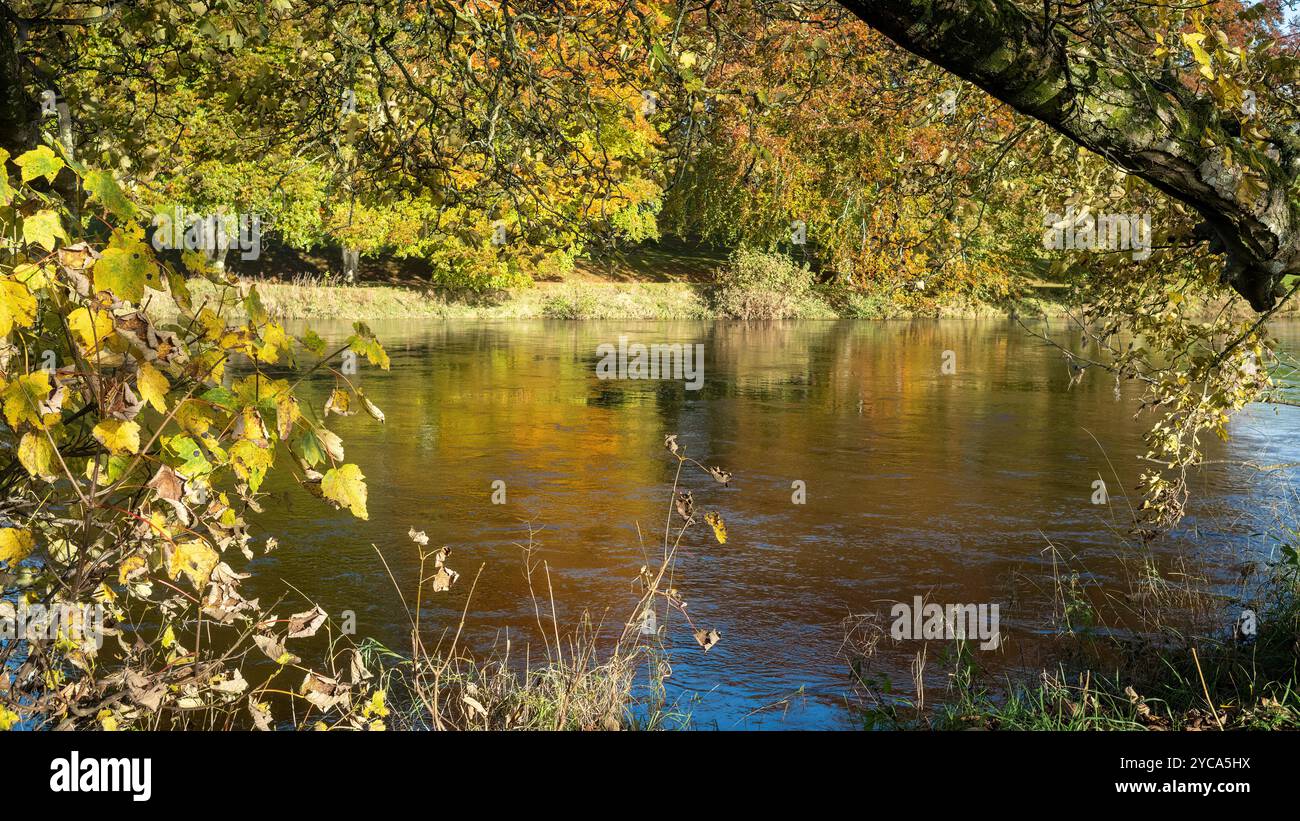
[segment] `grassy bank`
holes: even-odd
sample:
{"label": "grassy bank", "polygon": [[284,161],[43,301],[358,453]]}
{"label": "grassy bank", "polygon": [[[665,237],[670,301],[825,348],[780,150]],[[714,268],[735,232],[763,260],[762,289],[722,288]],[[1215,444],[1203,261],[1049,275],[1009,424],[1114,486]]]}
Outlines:
{"label": "grassy bank", "polygon": [[[436,286],[432,272],[411,260],[370,260],[352,283],[330,273],[330,260],[309,254],[285,252],[231,269],[244,285],[256,285],[267,310],[283,319],[331,319],[371,321],[388,319],[495,320],[713,320],[717,319],[880,320],[923,318],[1003,318],[1011,315],[1058,317],[1067,314],[1070,289],[1063,284],[1046,282],[1033,276],[1034,261],[1026,261],[1026,273],[1012,279],[1004,296],[984,298],[972,295],[932,294],[904,283],[863,288],[820,282],[814,271],[783,254],[741,249],[726,257],[719,252],[690,248],[645,248],[626,256],[595,261],[580,259],[573,271],[518,288],[475,290]],[[196,303],[219,298],[216,288],[200,282],[195,289]],[[1198,308],[1207,317],[1225,308],[1227,299]],[[238,316],[242,305],[228,293],[231,316]]]}
{"label": "grassy bank", "polygon": [[[474,290],[438,286],[436,273],[418,259],[365,258],[352,283],[333,273],[337,262],[328,254],[276,248],[251,261],[229,259],[230,269],[245,284],[256,284],[264,305],[275,315],[287,319],[343,319],[348,321],[417,318],[460,320],[565,319],[709,320],[714,319],[902,319],[914,317],[968,318],[1003,317],[1014,311],[1024,315],[1061,315],[1066,289],[1025,276],[1019,279],[1017,298],[993,302],[971,298],[935,297],[904,283],[867,290],[820,283],[813,269],[783,254],[742,249],[732,252],[665,242],[595,259],[580,258],[568,273],[554,274],[519,288]],[[217,297],[213,290],[201,284],[195,292],[196,302]],[[240,306],[232,301],[231,308],[237,315]]]}
{"label": "grassy bank", "polygon": [[[1300,615],[1294,604],[1263,614],[1258,638],[1250,643],[1212,638],[1189,638],[1170,647],[1152,647],[1148,639],[1115,643],[1103,651],[1076,645],[1065,656],[1082,654],[1094,662],[1080,670],[1077,662],[1042,671],[1036,682],[1014,682],[998,691],[970,685],[959,689],[955,700],[941,707],[927,724],[938,729],[1043,730],[1300,730],[1300,678],[1296,670]],[[883,713],[887,725],[900,726],[901,713]]]}
{"label": "grassy bank", "polygon": [[[300,277],[292,281],[244,279],[247,284],[256,284],[265,306],[274,315],[287,319],[338,319],[371,321],[385,319],[420,318],[455,320],[569,319],[708,320],[730,318],[716,306],[711,285],[691,282],[609,282],[590,280],[539,283],[527,288],[479,293],[405,285],[339,283],[322,278]],[[819,287],[794,303],[789,319],[902,319],[918,316],[953,318],[1006,317],[1012,306],[960,301],[917,310],[885,297],[849,296]],[[1061,315],[1064,307],[1049,297],[1033,295],[1016,306],[1022,314]],[[196,304],[215,297],[215,289],[201,282],[194,290]]]}

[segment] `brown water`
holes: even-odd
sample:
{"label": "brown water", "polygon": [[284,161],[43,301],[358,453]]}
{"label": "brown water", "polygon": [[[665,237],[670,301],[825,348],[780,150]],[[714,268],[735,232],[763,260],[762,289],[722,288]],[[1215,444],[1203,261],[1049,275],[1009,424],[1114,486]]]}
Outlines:
{"label": "brown water", "polygon": [[[359,383],[388,416],[383,427],[362,416],[330,422],[370,481],[369,522],[355,521],[280,483],[256,523],[258,533],[277,536],[281,548],[256,562],[259,573],[289,581],[332,613],[355,611],[358,631],[400,649],[409,645],[403,607],[370,544],[378,544],[411,599],[417,572],[408,526],[454,548],[449,564],[463,575],[452,592],[425,597],[429,637],[454,629],[477,574],[464,641],[484,652],[509,634],[516,656],[529,641],[540,651],[519,548],[529,522],[540,529],[536,558],[546,560],[561,625],[573,624],[584,609],[614,625],[631,615],[638,568],[660,547],[675,463],[662,446],[665,434],[676,434],[691,455],[734,472],[730,487],[688,474],[699,507],[722,512],[731,538],[718,546],[703,521],[688,534],[675,581],[696,622],[720,630],[722,642],[704,655],[679,617],[667,625],[673,666],[668,693],[704,727],[837,727],[853,722],[851,683],[840,655],[844,617],[924,596],[938,603],[999,603],[1003,646],[976,659],[986,670],[1032,668],[1050,653],[1052,564],[1048,538],[1087,569],[1086,582],[1123,585],[1114,530],[1125,531],[1147,417],[1134,420],[1136,392],[1093,372],[1071,390],[1062,354],[1010,322],[795,322],[782,324],[606,322],[408,323],[373,324],[392,357],[391,373],[362,367]],[[1192,549],[1224,567],[1269,548],[1244,512],[1273,492],[1248,485],[1251,473],[1224,467],[1200,475],[1192,526],[1200,529]],[[600,381],[595,374],[597,345],[617,342],[620,333],[643,343],[703,343],[704,389],[687,392],[680,381]],[[1255,412],[1235,424],[1236,438],[1214,458],[1293,460],[1300,413]],[[884,641],[875,663],[896,685],[911,690],[909,665],[921,643]],[[1190,548],[1182,535],[1158,547],[1163,562]],[[325,375],[307,386],[318,405],[334,380]],[[1099,476],[1108,483],[1110,505],[1090,502]],[[316,326],[331,344],[346,338],[346,327]],[[507,504],[491,503],[495,480],[505,481]],[[806,504],[791,503],[794,481],[806,482]],[[942,373],[945,350],[955,354],[955,374]],[[931,669],[931,686],[943,688],[944,670]],[[1056,322],[1062,344],[1079,344]]]}

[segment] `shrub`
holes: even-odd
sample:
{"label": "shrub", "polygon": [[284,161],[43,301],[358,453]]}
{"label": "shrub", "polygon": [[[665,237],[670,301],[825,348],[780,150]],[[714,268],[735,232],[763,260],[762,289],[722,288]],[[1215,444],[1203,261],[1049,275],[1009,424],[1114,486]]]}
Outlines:
{"label": "shrub", "polygon": [[598,299],[591,292],[575,286],[569,293],[558,293],[547,296],[542,306],[542,314],[545,318],[552,319],[579,320],[594,318],[601,306]]}
{"label": "shrub", "polygon": [[733,254],[728,264],[718,274],[718,285],[714,293],[715,308],[720,315],[733,318],[763,320],[791,318],[797,315],[799,305],[811,297],[813,279],[811,271],[805,266],[798,266],[784,254],[741,248]]}

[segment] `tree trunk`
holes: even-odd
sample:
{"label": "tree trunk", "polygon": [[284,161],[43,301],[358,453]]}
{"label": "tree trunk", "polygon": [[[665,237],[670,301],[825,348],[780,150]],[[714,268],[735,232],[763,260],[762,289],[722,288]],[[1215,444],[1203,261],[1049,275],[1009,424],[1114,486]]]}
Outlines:
{"label": "tree trunk", "polygon": [[350,283],[355,282],[359,267],[359,251],[355,249],[344,247],[341,252],[342,264],[342,273],[344,281]]}
{"label": "tree trunk", "polygon": [[[7,6],[0,4],[0,147],[9,152],[12,159],[40,144],[44,118],[38,100],[27,93],[22,61],[19,54],[19,48],[28,35],[26,25],[10,12]],[[79,216],[80,191],[76,175],[68,168],[58,174],[51,187],[63,197],[74,217]],[[70,113],[66,104],[61,102],[56,105],[58,118],[55,136],[67,151],[69,158],[74,156],[74,138]]]}
{"label": "tree trunk", "polygon": [[1251,196],[1248,186],[1240,186],[1242,170],[1224,163],[1221,149],[1203,148],[1202,136],[1213,131],[1218,145],[1234,145],[1233,123],[1221,113],[1174,80],[1125,72],[1104,56],[1084,56],[1065,30],[1007,0],[844,0],[843,5],[859,18],[907,50],[967,80],[1018,111],[1035,118],[1199,212],[1205,221],[1197,236],[1211,241],[1211,251],[1227,253],[1223,278],[1259,312],[1275,306],[1283,275],[1300,273],[1300,223],[1290,205],[1288,193],[1300,161],[1300,142],[1290,135],[1273,136],[1280,160],[1265,163],[1262,195]]}
{"label": "tree trunk", "polygon": [[25,35],[15,20],[7,15],[0,18],[0,147],[16,156],[33,147],[36,141],[36,126],[39,110],[35,101],[29,98],[23,87],[18,52],[19,39]]}

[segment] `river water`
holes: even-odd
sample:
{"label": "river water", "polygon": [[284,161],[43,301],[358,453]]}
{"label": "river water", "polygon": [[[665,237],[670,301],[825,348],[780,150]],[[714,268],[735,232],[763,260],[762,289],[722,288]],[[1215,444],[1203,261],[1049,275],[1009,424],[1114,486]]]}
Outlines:
{"label": "river water", "polygon": [[[355,380],[387,415],[383,426],[362,415],[329,421],[369,481],[369,521],[337,513],[278,478],[253,531],[278,538],[279,549],[254,561],[255,578],[284,579],[333,614],[354,611],[358,632],[400,649],[409,648],[407,613],[371,543],[379,547],[411,602],[419,570],[408,527],[453,548],[448,564],[462,575],[450,592],[423,595],[426,643],[456,628],[473,587],[461,643],[484,654],[510,640],[514,657],[541,649],[520,546],[536,528],[534,559],[550,570],[546,610],[552,594],[562,632],[585,612],[614,629],[632,613],[638,569],[659,553],[676,465],[663,440],[674,433],[689,455],[735,474],[727,488],[700,474],[682,474],[700,509],[720,512],[730,537],[720,545],[702,520],[685,534],[674,581],[695,624],[719,630],[723,640],[704,654],[680,616],[664,622],[672,668],[667,694],[703,728],[829,728],[854,726],[856,702],[843,650],[846,617],[868,612],[888,618],[894,602],[998,604],[1002,646],[976,654],[986,672],[1029,670],[1052,663],[1055,583],[1071,570],[1090,588],[1126,593],[1125,543],[1149,415],[1136,418],[1137,390],[1091,370],[1073,387],[1062,353],[1010,321],[716,323],[548,321],[469,323],[403,321],[371,324],[393,358],[390,372],[362,366]],[[1231,443],[1212,447],[1213,464],[1197,476],[1192,515],[1178,533],[1153,548],[1161,571],[1176,572],[1179,557],[1193,556],[1227,587],[1240,561],[1268,556],[1275,544],[1258,534],[1275,509],[1290,510],[1287,487],[1230,461],[1296,462],[1300,411],[1255,408],[1234,422]],[[697,392],[674,380],[601,380],[597,346],[633,342],[703,345],[703,380]],[[911,664],[922,642],[883,640],[872,667],[904,692],[913,690]],[[930,642],[927,685],[942,691],[941,642]],[[323,372],[305,386],[318,409],[335,378]],[[1043,330],[1075,351],[1079,340],[1059,320]],[[347,337],[347,326],[313,325],[333,346]],[[1300,344],[1300,326],[1279,329],[1288,346]],[[1105,482],[1109,502],[1095,505],[1098,479]],[[1092,592],[1103,611],[1108,597]]]}

